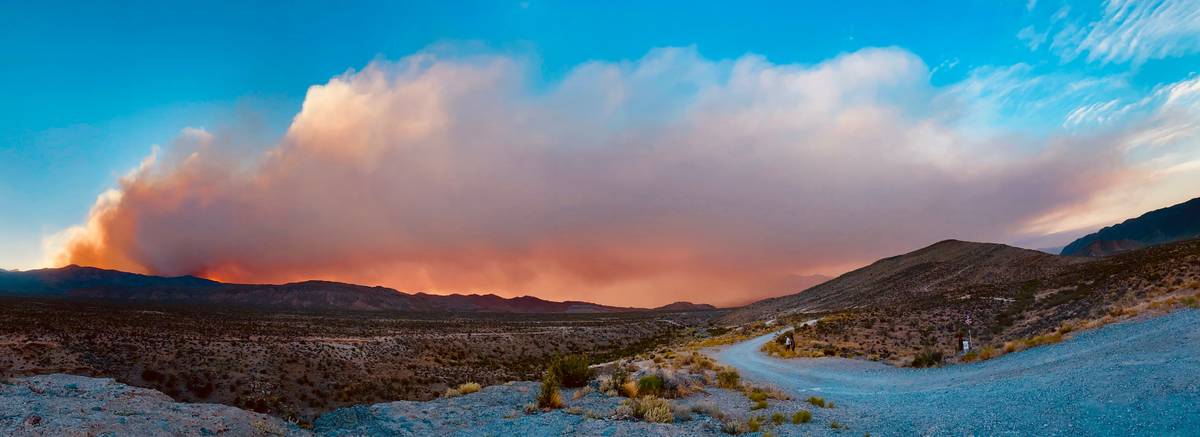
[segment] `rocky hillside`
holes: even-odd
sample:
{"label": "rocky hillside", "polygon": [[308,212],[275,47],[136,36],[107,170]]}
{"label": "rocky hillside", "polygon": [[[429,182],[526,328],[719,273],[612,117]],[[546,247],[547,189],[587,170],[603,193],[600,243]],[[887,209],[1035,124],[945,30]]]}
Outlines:
{"label": "rocky hillside", "polygon": [[737,310],[726,316],[727,321],[740,323],[799,313],[827,312],[857,308],[889,306],[939,294],[948,289],[956,289],[971,285],[1016,282],[1045,276],[1086,260],[1055,256],[1037,251],[1017,248],[1000,244],[946,240],[910,253],[883,259],[796,294],[760,301]]}
{"label": "rocky hillside", "polygon": [[1069,256],[1087,256],[1091,257],[1106,256],[1150,246],[1200,237],[1200,197],[1169,207],[1149,212],[1143,215],[1106,228],[1078,239],[1063,248],[1061,254]]}
{"label": "rocky hillside", "polygon": [[505,298],[491,294],[449,295],[411,294],[384,287],[374,287],[327,281],[309,281],[277,285],[265,284],[228,284],[191,276],[161,277],[72,265],[60,268],[25,271],[0,271],[0,296],[46,297],[160,304],[203,305],[281,310],[344,310],[367,311],[531,313],[598,313],[641,310],[634,308],[615,307],[576,301],[555,302],[528,296]]}

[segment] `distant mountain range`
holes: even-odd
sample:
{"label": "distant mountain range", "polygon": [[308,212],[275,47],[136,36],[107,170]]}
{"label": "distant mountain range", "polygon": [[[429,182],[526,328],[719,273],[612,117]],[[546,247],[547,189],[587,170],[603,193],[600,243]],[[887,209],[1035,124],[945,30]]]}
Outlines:
{"label": "distant mountain range", "polygon": [[[478,313],[602,313],[651,310],[639,308],[617,307],[578,301],[555,302],[529,296],[505,298],[491,294],[469,294],[435,295],[423,293],[410,294],[384,287],[374,287],[327,281],[309,281],[277,285],[265,284],[228,284],[192,276],[162,277],[72,265],[67,267],[24,271],[0,271],[0,296],[48,297],[103,300],[116,302],[223,306],[279,310],[331,310]],[[652,310],[663,311],[693,311],[715,309],[711,305],[677,302]]]}
{"label": "distant mountain range", "polygon": [[1106,256],[1150,246],[1200,237],[1200,197],[1166,208],[1149,212],[1143,215],[1103,229],[1076,240],[1063,248],[1061,254],[1068,256]]}

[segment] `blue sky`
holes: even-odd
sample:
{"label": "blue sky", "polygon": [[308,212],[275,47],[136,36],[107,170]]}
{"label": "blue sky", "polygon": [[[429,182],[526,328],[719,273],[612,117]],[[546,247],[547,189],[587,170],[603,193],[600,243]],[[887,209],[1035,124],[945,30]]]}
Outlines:
{"label": "blue sky", "polygon": [[[215,130],[228,125],[267,148],[286,132],[311,86],[323,84],[351,69],[362,70],[372,61],[393,62],[423,52],[453,53],[454,59],[483,54],[520,60],[529,90],[552,89],[588,63],[637,64],[658,47],[689,47],[705,65],[759,55],[774,66],[815,66],[866,48],[889,48],[914,56],[923,63],[929,97],[926,113],[949,101],[962,108],[951,124],[955,129],[988,138],[1034,138],[1006,142],[1004,156],[978,150],[971,151],[999,163],[1044,152],[1048,143],[1092,132],[1117,132],[1147,120],[1187,117],[1192,106],[1165,115],[1162,105],[1172,84],[1184,89],[1200,67],[1200,10],[1195,1],[1118,2],[982,1],[878,2],[766,2],[750,6],[711,2],[531,2],[297,2],[115,2],[7,2],[0,6],[0,96],[0,250],[0,266],[26,268],[44,264],[43,239],[85,221],[96,197],[137,166],[156,144],[170,146],[187,126]],[[1062,243],[1039,235],[1096,225],[1158,202],[1182,200],[1193,177],[1162,176],[1152,196],[1117,187],[1046,214],[1024,231],[996,237],[1029,244]],[[1185,119],[1182,137],[1152,148],[1127,147],[1120,160],[1132,167],[1190,168],[1196,145]],[[1147,199],[1123,209],[1111,205],[1132,197]]]}

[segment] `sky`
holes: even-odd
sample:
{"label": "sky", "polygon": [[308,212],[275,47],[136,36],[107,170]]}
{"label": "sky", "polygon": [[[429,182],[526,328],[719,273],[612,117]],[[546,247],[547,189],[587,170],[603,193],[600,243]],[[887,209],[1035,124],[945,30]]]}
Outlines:
{"label": "sky", "polygon": [[652,307],[681,299],[730,305],[792,290],[805,275],[832,275],[947,238],[1001,242],[1031,248],[1059,246],[1100,227],[1200,195],[1200,5],[1196,0],[1080,2],[1023,1],[718,3],[708,2],[528,2],[113,2],[0,2],[0,268],[26,269],[75,263],[162,275],[192,274],[237,282],[278,282],[320,278],[438,293],[478,292]]}

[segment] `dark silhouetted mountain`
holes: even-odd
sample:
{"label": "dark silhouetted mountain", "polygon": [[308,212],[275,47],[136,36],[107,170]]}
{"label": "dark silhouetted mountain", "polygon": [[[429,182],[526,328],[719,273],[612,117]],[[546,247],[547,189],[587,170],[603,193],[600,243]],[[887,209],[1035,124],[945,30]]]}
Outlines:
{"label": "dark silhouetted mountain", "polygon": [[699,304],[683,301],[679,301],[652,309],[658,311],[672,311],[676,312],[689,311],[703,311],[716,309],[715,306],[707,304]]}
{"label": "dark silhouetted mountain", "polygon": [[1095,233],[1083,237],[1065,246],[1060,254],[1068,256],[1105,256],[1150,246],[1195,238],[1200,238],[1200,198],[1196,198],[1170,207],[1149,212],[1143,215],[1112,226],[1106,227]]}
{"label": "dark silhouetted mountain", "polygon": [[796,294],[763,300],[738,309],[726,316],[727,320],[739,323],[795,313],[833,311],[864,307],[893,305],[939,294],[946,290],[977,284],[994,284],[1033,279],[1057,272],[1069,265],[1086,262],[1086,259],[1062,257],[1033,250],[1023,249],[1000,244],[946,240],[906,254],[885,258]]}
{"label": "dark silhouetted mountain", "polygon": [[555,302],[528,296],[505,298],[491,294],[449,295],[411,294],[384,287],[374,287],[327,281],[309,281],[277,285],[265,284],[228,284],[191,276],[161,277],[72,265],[67,267],[26,271],[0,271],[0,296],[15,296],[90,299],[136,303],[204,305],[255,308],[275,310],[348,310],[371,311],[536,313],[587,313],[633,311],[645,311],[645,309],[615,307],[577,301]]}

